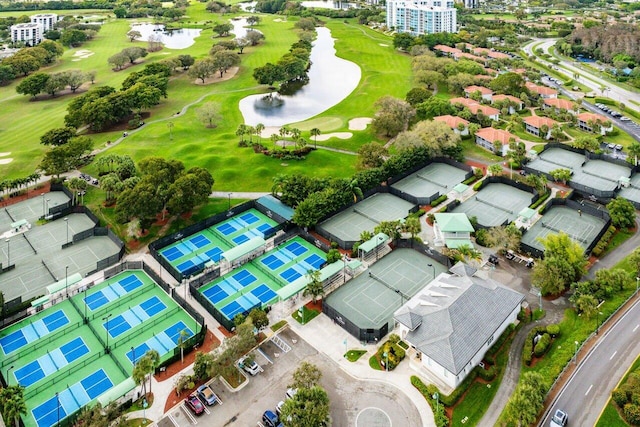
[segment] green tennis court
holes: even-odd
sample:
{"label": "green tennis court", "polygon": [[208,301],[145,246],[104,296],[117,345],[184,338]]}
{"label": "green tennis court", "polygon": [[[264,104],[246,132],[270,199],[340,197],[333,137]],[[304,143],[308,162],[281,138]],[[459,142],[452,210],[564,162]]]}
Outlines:
{"label": "green tennis court", "polygon": [[[173,356],[179,340],[198,334],[201,326],[192,318],[142,270],[129,270],[121,273],[73,297],[0,331],[0,369],[10,385],[24,385],[27,414],[23,419],[26,427],[48,427],[56,424],[96,398],[130,377],[134,360],[138,360],[149,348],[158,351],[161,362]],[[140,353],[132,356],[132,348]],[[110,351],[105,353],[107,343]],[[88,323],[83,320],[86,315]]]}
{"label": "green tennis court", "polygon": [[374,228],[382,221],[391,221],[404,219],[408,216],[409,212],[414,206],[412,203],[388,193],[378,193],[335,215],[317,226],[318,232],[322,235],[336,241],[341,242],[342,246],[348,246],[359,240],[360,234],[364,231],[368,231],[373,232]]}
{"label": "green tennis court", "polygon": [[445,194],[452,190],[457,184],[465,180],[467,172],[454,166],[444,163],[435,162],[410,175],[392,185],[392,187],[417,198],[428,198],[438,193]]}
{"label": "green tennis court", "polygon": [[515,220],[521,210],[531,205],[533,196],[532,193],[524,191],[508,185],[500,183],[492,183],[485,186],[475,195],[461,203],[460,205],[451,210],[451,212],[460,213],[465,213],[470,218],[475,216],[479,224],[486,227],[492,227],[502,225],[505,221],[510,222]]}
{"label": "green tennis court", "polygon": [[540,220],[533,224],[529,230],[522,236],[522,242],[539,250],[544,251],[544,246],[540,243],[539,239],[545,237],[550,234],[556,234],[563,232],[585,249],[590,246],[602,230],[606,225],[605,220],[582,212],[582,213],[565,206],[553,206],[548,209]]}
{"label": "green tennis court", "polygon": [[362,331],[369,329],[378,330],[388,323],[393,329],[393,313],[420,290],[433,280],[435,276],[448,269],[433,259],[412,249],[395,249],[370,267],[368,271],[358,276],[329,295],[324,303],[330,307],[328,311],[335,318],[334,312],[339,313],[340,317],[345,318]]}

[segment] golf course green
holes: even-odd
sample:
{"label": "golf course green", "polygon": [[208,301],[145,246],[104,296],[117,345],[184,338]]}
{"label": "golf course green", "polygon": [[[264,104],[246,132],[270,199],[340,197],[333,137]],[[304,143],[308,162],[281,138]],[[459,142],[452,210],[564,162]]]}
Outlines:
{"label": "golf course green", "polygon": [[[171,77],[167,99],[150,111],[143,127],[131,132],[128,137],[114,144],[122,135],[122,129],[88,135],[94,140],[96,148],[119,154],[128,154],[137,162],[149,155],[182,160],[186,167],[201,166],[210,170],[216,181],[214,190],[253,191],[270,189],[272,176],[282,173],[302,173],[317,176],[347,177],[353,174],[356,156],[324,150],[313,151],[304,161],[285,161],[254,153],[252,149],[239,147],[235,132],[242,119],[238,106],[238,101],[247,95],[266,92],[267,88],[256,84],[252,76],[253,69],[270,61],[275,63],[298,38],[294,29],[295,18],[261,14],[261,22],[255,27],[265,35],[264,43],[244,50],[239,71],[229,79],[205,85],[198,84],[183,71]],[[403,98],[412,85],[410,57],[393,50],[392,38],[357,24],[355,20],[325,19],[325,25],[330,29],[338,56],[353,62],[361,68],[362,77],[356,89],[345,100],[305,122],[290,125],[303,130],[303,135],[311,144],[310,129],[317,126],[323,133],[350,132],[354,135],[348,140],[333,138],[321,143],[326,146],[355,151],[361,145],[376,139],[370,130],[348,130],[349,119],[373,116],[375,100],[385,95]],[[147,47],[144,41],[130,42],[126,34],[134,20],[115,19],[111,14],[96,38],[75,49],[67,49],[57,64],[41,71],[51,73],[72,69],[96,72],[95,85],[109,85],[118,88],[130,72],[139,70],[146,64],[187,53],[197,59],[208,57],[209,48],[219,40],[210,28],[217,23],[226,21],[234,16],[213,14],[206,11],[204,3],[192,2],[184,19],[172,26],[204,29],[193,46],[180,50],[165,49],[150,54],[138,64],[118,72],[112,70],[106,59],[129,45]],[[0,128],[3,137],[0,141],[0,151],[13,161],[0,165],[0,176],[7,178],[21,177],[35,170],[46,148],[39,143],[40,136],[51,128],[62,126],[67,104],[75,95],[41,96],[34,100],[15,92],[17,81],[0,89]],[[216,128],[207,128],[196,119],[195,109],[204,102],[215,102],[221,105],[222,119]],[[88,173],[97,173],[91,164],[86,167]],[[91,12],[76,10],[76,14]],[[272,142],[264,139],[267,146]]]}

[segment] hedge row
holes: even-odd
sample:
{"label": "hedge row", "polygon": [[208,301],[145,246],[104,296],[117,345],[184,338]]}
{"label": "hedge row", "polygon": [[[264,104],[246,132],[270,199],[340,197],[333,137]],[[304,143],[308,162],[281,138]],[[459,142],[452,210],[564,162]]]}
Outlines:
{"label": "hedge row", "polygon": [[592,250],[592,254],[595,256],[600,256],[604,250],[605,250],[616,231],[616,229],[614,226],[610,226],[608,229]]}
{"label": "hedge row", "polygon": [[444,194],[439,197],[431,202],[430,205],[433,207],[435,207],[442,203],[448,199],[448,195]]}
{"label": "hedge row", "polygon": [[[524,363],[528,366],[530,365],[534,354],[538,357],[540,357],[545,354],[548,350],[552,340],[551,341],[552,336],[556,337],[560,334],[560,329],[558,325],[550,325],[546,326],[536,326],[530,331],[525,341],[523,349],[523,355],[522,355]],[[538,335],[542,335],[535,347],[534,350],[534,338]]]}
{"label": "hedge row", "polygon": [[530,206],[531,209],[535,209],[541,205],[543,203],[549,198],[551,193],[549,192],[547,192],[545,193],[539,197],[539,199]]}
{"label": "hedge row", "polygon": [[473,190],[475,191],[479,191],[482,187],[485,181],[483,180],[482,180],[478,182],[473,186]]}
{"label": "hedge row", "polygon": [[450,423],[448,418],[445,413],[445,409],[444,405],[436,405],[435,399],[432,398],[437,391],[440,395],[438,388],[434,385],[426,385],[416,376],[411,376],[411,383],[423,396],[427,401],[433,411],[435,420],[436,427],[448,427]]}

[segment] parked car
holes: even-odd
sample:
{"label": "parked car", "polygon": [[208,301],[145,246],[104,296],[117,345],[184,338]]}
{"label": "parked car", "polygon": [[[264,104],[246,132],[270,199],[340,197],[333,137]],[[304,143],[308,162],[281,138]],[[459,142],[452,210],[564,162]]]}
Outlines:
{"label": "parked car", "polygon": [[191,394],[185,399],[185,403],[188,408],[196,415],[201,415],[204,411],[204,406],[202,403],[195,394]]}
{"label": "parked car", "polygon": [[280,401],[276,406],[276,413],[279,417],[281,416],[282,408],[283,407],[285,402],[284,401]]}
{"label": "parked car", "polygon": [[623,146],[621,144],[617,144],[616,146],[615,144],[615,149],[619,151],[622,151],[623,150]]}
{"label": "parked car", "polygon": [[567,423],[568,419],[568,417],[567,413],[562,410],[558,409],[557,409],[555,413],[550,422],[550,427],[565,427]]}
{"label": "parked car", "polygon": [[297,391],[297,389],[295,388],[288,388],[286,392],[286,397],[287,399],[291,399],[296,395]]}
{"label": "parked car", "polygon": [[265,427],[283,427],[283,424],[279,422],[279,418],[278,417],[273,411],[269,410],[268,410],[266,411],[265,411],[262,417],[262,422],[264,423]]}
{"label": "parked car", "polygon": [[263,368],[256,362],[252,358],[245,356],[238,361],[238,366],[243,369],[252,376],[254,376],[263,371]]}
{"label": "parked car", "polygon": [[197,392],[198,396],[202,399],[203,402],[210,406],[214,405],[219,402],[219,398],[217,396],[209,386],[205,384],[197,388]]}

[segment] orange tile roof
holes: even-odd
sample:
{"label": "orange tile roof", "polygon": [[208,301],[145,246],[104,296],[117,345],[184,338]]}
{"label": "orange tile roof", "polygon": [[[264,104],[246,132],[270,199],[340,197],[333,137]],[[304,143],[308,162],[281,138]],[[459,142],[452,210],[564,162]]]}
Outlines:
{"label": "orange tile roof", "polygon": [[456,97],[458,98],[454,98],[450,99],[450,103],[453,105],[457,104],[461,104],[466,107],[470,107],[471,105],[475,105],[479,104],[475,101],[471,99],[462,97]]}
{"label": "orange tile roof", "polygon": [[543,86],[537,85],[531,82],[527,82],[525,85],[529,90],[536,93],[540,95],[557,95],[558,93],[557,91],[547,87]]}
{"label": "orange tile roof", "polygon": [[448,115],[444,115],[442,116],[438,116],[433,118],[434,121],[438,121],[446,123],[451,129],[457,129],[458,126],[461,122],[466,128],[469,124],[470,123],[468,121],[462,118],[456,116]]}
{"label": "orange tile roof", "polygon": [[442,52],[458,54],[463,52],[459,49],[455,48],[444,45],[436,45],[435,47],[434,45],[434,50],[438,50]]}
{"label": "orange tile roof", "polygon": [[574,103],[568,100],[555,98],[556,99],[546,99],[544,100],[544,104],[554,108],[561,109],[569,110],[573,110],[574,108]]}
{"label": "orange tile roof", "polygon": [[476,135],[487,141],[492,142],[499,141],[504,145],[508,145],[511,138],[514,138],[517,142],[518,140],[517,136],[510,133],[510,132],[500,129],[496,129],[490,127],[486,128],[483,128],[477,131]]}
{"label": "orange tile roof", "polygon": [[491,80],[493,79],[493,77],[489,75],[478,74],[474,76],[476,79]]}
{"label": "orange tile roof", "polygon": [[498,101],[509,100],[520,105],[524,102],[520,99],[514,96],[500,94],[502,95],[494,95],[493,98],[493,102]]}
{"label": "orange tile roof", "polygon": [[537,116],[529,116],[522,119],[525,123],[538,129],[544,125],[545,125],[549,128],[551,128],[558,123],[554,120],[547,117]]}
{"label": "orange tile roof", "polygon": [[506,59],[510,58],[509,55],[499,52],[494,51],[490,51],[487,55],[491,58],[496,59]]}
{"label": "orange tile roof", "polygon": [[463,90],[467,93],[471,93],[470,94],[475,92],[478,91],[483,95],[489,94],[493,94],[493,91],[483,86],[472,85],[467,87]]}
{"label": "orange tile roof", "polygon": [[598,122],[602,124],[610,120],[602,115],[586,112],[578,115],[577,114],[577,119],[583,122],[587,123],[590,121]]}
{"label": "orange tile roof", "polygon": [[456,55],[458,58],[462,57],[473,60],[479,62],[483,63],[485,62],[485,58],[474,55],[467,53],[461,53]]}

